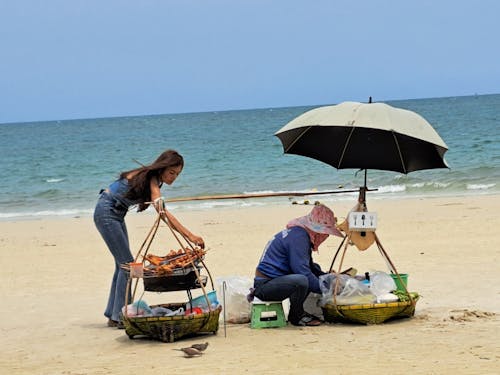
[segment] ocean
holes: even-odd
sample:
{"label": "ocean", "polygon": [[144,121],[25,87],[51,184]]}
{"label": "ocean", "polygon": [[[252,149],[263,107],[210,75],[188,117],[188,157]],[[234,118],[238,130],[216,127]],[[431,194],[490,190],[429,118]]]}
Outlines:
{"label": "ocean", "polygon": [[[179,114],[0,124],[0,167],[2,171],[0,182],[0,220],[21,220],[47,217],[88,216],[92,214],[100,189],[106,187],[123,171],[138,167],[137,162],[149,164],[165,149],[175,149],[185,157],[185,168],[173,185],[163,187],[163,195],[169,198],[206,195],[355,189],[363,185],[364,173],[353,170],[338,170],[317,160],[295,155],[284,154],[280,141],[273,134],[294,117],[317,106],[312,106]],[[392,172],[368,170],[368,188],[377,190],[368,193],[368,199],[495,194],[500,193],[500,94],[456,97],[387,101],[387,104],[417,112],[430,122],[449,148],[445,158],[450,168],[413,172],[406,175]],[[206,209],[214,207],[278,204],[290,204],[290,201],[317,200],[356,199],[356,192],[297,198],[284,197],[176,202],[167,204],[171,210]]]}

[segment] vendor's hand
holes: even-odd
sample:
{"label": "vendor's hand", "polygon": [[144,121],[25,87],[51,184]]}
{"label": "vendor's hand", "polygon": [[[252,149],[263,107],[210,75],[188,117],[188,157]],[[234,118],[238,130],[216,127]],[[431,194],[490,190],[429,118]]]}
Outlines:
{"label": "vendor's hand", "polygon": [[199,236],[195,235],[193,235],[189,240],[197,246],[201,247],[203,250],[205,246],[203,238]]}
{"label": "vendor's hand", "polygon": [[164,216],[166,215],[165,208],[165,204],[163,196],[158,198],[153,201],[153,203],[155,208],[160,215]]}

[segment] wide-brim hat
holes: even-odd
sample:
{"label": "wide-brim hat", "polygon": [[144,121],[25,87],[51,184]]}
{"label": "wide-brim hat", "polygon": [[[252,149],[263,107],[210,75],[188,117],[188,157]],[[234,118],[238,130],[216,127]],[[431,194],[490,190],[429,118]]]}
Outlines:
{"label": "wide-brim hat", "polygon": [[318,204],[320,205],[315,205],[309,214],[298,218],[295,221],[305,227],[317,233],[332,235],[343,237],[342,233],[337,229],[336,224],[337,220],[332,210],[322,204]]}

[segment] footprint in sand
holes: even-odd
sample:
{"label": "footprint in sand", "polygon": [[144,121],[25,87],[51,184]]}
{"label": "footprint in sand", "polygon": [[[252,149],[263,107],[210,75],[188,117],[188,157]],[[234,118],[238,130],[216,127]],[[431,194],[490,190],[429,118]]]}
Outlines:
{"label": "footprint in sand", "polygon": [[445,318],[444,320],[460,322],[471,322],[476,320],[485,319],[490,319],[494,318],[497,314],[493,312],[489,312],[477,310],[458,309],[456,310],[451,310],[449,317]]}

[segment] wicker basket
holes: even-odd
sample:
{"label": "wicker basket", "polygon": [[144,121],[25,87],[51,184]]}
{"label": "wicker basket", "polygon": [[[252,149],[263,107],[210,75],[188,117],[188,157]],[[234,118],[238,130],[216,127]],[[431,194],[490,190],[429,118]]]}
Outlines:
{"label": "wicker basket", "polygon": [[[222,308],[220,305],[218,308],[207,313],[185,316],[153,317],[124,317],[125,332],[131,340],[136,336],[145,336],[165,342],[173,342],[185,336],[208,333],[217,333],[219,324],[219,316]],[[171,309],[176,309],[186,306],[183,304],[164,304],[157,305]]]}
{"label": "wicker basket", "polygon": [[408,301],[402,302],[379,303],[373,304],[347,305],[337,305],[330,303],[327,304],[322,308],[325,321],[334,323],[338,322],[345,323],[379,324],[392,319],[405,318],[412,317],[415,312],[416,303],[418,299],[418,296]]}

